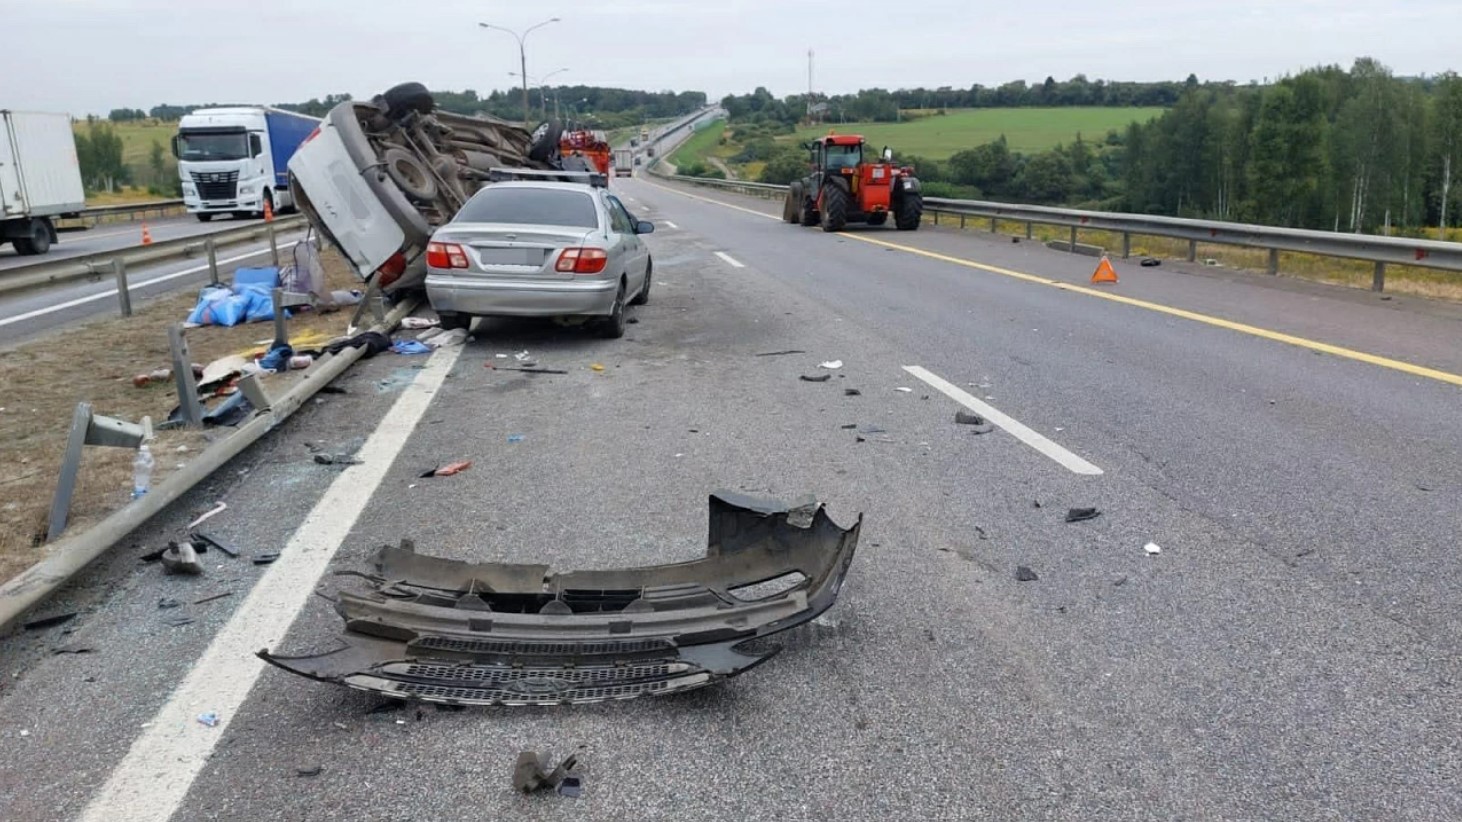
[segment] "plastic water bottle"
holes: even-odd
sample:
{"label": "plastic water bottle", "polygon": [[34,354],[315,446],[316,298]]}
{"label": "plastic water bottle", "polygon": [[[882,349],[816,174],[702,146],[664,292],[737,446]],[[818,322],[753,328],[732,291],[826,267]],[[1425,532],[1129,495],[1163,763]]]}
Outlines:
{"label": "plastic water bottle", "polygon": [[138,451],[134,459],[134,477],[132,498],[137,499],[148,493],[155,461],[147,444],[143,443],[139,446]]}

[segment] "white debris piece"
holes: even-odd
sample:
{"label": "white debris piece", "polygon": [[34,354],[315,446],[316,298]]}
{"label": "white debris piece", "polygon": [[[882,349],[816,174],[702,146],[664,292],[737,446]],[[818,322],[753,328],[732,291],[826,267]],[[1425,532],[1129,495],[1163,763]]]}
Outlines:
{"label": "white debris piece", "polygon": [[832,360],[820,363],[819,367],[831,370],[837,370],[844,366],[842,360]]}
{"label": "white debris piece", "polygon": [[1145,545],[1145,552],[1150,555],[1156,555],[1161,553],[1162,549],[1159,545],[1153,542],[1150,542]]}
{"label": "white debris piece", "polygon": [[912,389],[908,387],[896,387],[895,390],[899,392],[906,393],[912,393]]}
{"label": "white debris piece", "polygon": [[416,317],[404,317],[401,322],[401,326],[406,329],[424,329],[439,326],[440,320]]}

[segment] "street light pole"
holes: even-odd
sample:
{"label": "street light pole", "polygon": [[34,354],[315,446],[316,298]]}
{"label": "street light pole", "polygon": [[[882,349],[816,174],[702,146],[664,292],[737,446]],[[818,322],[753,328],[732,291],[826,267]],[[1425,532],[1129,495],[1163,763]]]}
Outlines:
{"label": "street light pole", "polygon": [[514,36],[520,48],[520,68],[522,83],[522,93],[525,127],[531,125],[531,110],[529,101],[525,43],[526,38],[533,30],[555,22],[559,22],[560,18],[554,17],[529,27],[520,34],[510,29],[482,22],[479,22],[479,26],[485,29],[493,29],[506,32]]}
{"label": "street light pole", "polygon": [[[556,75],[568,71],[568,67],[563,67],[552,71],[538,78],[531,78],[534,85],[540,88],[540,97],[543,117],[547,120],[546,108],[547,80]],[[508,72],[509,76],[519,76],[518,72]],[[557,120],[557,112],[555,118]]]}

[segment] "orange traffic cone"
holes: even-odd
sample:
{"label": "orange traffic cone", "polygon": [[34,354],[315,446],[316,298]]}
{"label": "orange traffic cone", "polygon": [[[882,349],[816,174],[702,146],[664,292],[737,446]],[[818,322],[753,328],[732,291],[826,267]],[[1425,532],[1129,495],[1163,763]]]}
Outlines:
{"label": "orange traffic cone", "polygon": [[141,234],[141,245],[149,245],[153,242],[147,225],[144,219],[142,223]]}
{"label": "orange traffic cone", "polygon": [[269,198],[265,198],[264,203],[264,208],[263,210],[265,222],[272,222],[274,218],[271,199]]}
{"label": "orange traffic cone", "polygon": [[1118,277],[1113,267],[1108,258],[1104,255],[1091,278],[1091,283],[1095,284],[1108,283],[1114,284],[1118,283]]}

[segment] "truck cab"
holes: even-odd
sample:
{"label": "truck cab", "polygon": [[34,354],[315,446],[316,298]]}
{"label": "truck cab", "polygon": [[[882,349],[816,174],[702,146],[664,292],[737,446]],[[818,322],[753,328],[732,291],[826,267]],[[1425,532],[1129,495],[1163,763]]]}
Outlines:
{"label": "truck cab", "polygon": [[183,117],[173,143],[181,179],[185,209],[207,222],[216,214],[227,213],[240,217],[264,215],[266,200],[273,212],[293,210],[295,203],[289,184],[287,164],[291,156],[320,123],[316,118],[264,106],[199,109]]}

